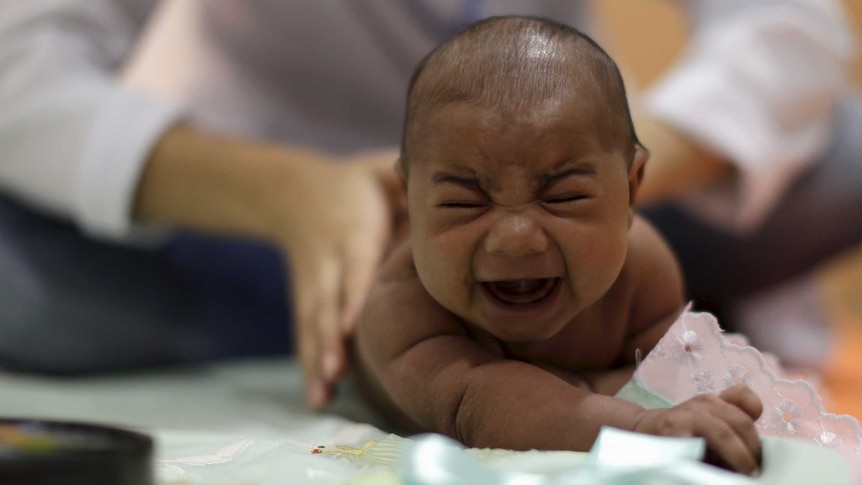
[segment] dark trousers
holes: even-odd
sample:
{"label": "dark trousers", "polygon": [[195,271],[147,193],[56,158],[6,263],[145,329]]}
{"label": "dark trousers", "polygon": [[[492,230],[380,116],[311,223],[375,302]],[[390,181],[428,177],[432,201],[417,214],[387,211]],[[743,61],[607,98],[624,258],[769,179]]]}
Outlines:
{"label": "dark trousers", "polygon": [[675,251],[684,270],[688,292],[698,309],[715,313],[727,321],[734,305],[739,299],[813,270],[816,265],[862,242],[862,99],[850,98],[842,105],[836,131],[828,149],[813,166],[798,179],[764,223],[753,233],[741,235],[719,230],[695,219],[677,206],[668,205],[647,209],[643,214],[654,223]]}

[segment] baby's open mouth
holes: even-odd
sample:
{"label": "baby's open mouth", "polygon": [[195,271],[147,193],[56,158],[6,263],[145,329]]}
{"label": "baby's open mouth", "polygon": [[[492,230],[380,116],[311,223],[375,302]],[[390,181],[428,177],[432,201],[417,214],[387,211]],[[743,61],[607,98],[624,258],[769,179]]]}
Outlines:
{"label": "baby's open mouth", "polygon": [[539,302],[548,296],[556,287],[561,278],[543,278],[541,279],[529,279],[507,280],[484,282],[483,285],[490,294],[495,298],[507,304],[520,305]]}

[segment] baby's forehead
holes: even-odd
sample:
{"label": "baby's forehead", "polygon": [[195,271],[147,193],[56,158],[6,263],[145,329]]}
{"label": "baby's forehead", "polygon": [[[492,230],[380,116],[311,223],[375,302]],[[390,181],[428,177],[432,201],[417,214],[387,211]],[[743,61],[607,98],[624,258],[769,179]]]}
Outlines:
{"label": "baby's forehead", "polygon": [[563,112],[569,117],[599,122],[611,121],[600,125],[607,129],[615,129],[620,124],[626,125],[630,116],[626,105],[625,91],[607,82],[597,70],[587,68],[588,63],[572,63],[552,69],[526,69],[522,72],[496,76],[477,71],[446,67],[437,72],[428,73],[428,80],[412,94],[410,115],[416,119],[408,119],[408,123],[425,118],[440,111],[451,111],[452,107],[466,108],[481,112],[485,118],[501,117],[507,119],[523,119],[527,114],[542,117],[549,113],[557,114]]}
{"label": "baby's forehead", "polygon": [[[449,183],[461,176],[462,187],[466,180],[473,180],[478,188],[490,193],[502,189],[495,180],[502,176],[513,175],[534,190],[547,186],[549,180],[559,173],[577,168],[597,170],[607,164],[627,164],[628,140],[612,129],[594,121],[592,117],[567,109],[547,116],[541,109],[527,117],[521,112],[516,116],[507,110],[461,103],[438,111],[413,133],[412,140],[401,159],[420,169],[425,179],[430,181],[437,174],[456,175]],[[444,188],[454,184],[434,184]]]}
{"label": "baby's forehead", "polygon": [[473,53],[452,62],[430,63],[412,92],[411,101],[414,105],[443,105],[458,101],[491,102],[491,106],[532,108],[552,99],[560,99],[580,93],[593,97],[610,98],[624,94],[608,81],[601,68],[595,62],[573,59],[565,56],[540,62],[530,59],[513,59],[491,63],[483,68],[471,66],[476,62],[481,62],[482,57]]}
{"label": "baby's forehead", "polygon": [[612,108],[590,93],[568,91],[559,93],[551,97],[498,103],[485,100],[464,101],[431,106],[420,120],[415,120],[410,136],[420,143],[424,139],[435,143],[446,142],[438,137],[465,136],[470,135],[487,139],[496,138],[503,142],[523,140],[540,140],[562,135],[585,143],[591,140],[613,140],[627,144],[627,137],[620,136],[620,123],[614,122],[622,118]]}
{"label": "baby's forehead", "polygon": [[492,93],[479,97],[457,101],[428,104],[425,116],[440,122],[461,117],[480,119],[488,123],[500,123],[506,125],[533,124],[543,124],[555,121],[587,121],[594,120],[596,116],[613,112],[613,108],[606,103],[591,89],[581,89],[573,85],[567,88],[538,95],[528,92],[505,92],[508,96],[503,101]]}
{"label": "baby's forehead", "polygon": [[[592,125],[597,136],[629,144],[635,139],[621,77],[612,59],[589,38],[572,29],[541,20],[526,18],[504,18],[479,25],[462,33],[433,52],[420,66],[410,84],[403,147],[406,154],[424,135],[438,123],[448,123],[447,119],[434,115],[441,111],[449,111],[452,106],[465,106],[482,113],[490,121],[494,116],[524,119],[524,114],[550,110]],[[434,117],[434,123],[427,122]]]}

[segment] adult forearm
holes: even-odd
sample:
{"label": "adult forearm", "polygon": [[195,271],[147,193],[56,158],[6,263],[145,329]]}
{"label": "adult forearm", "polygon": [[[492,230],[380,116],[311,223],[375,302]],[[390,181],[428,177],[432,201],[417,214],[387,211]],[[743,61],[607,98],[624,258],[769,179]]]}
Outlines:
{"label": "adult forearm", "polygon": [[639,189],[636,202],[640,207],[663,201],[688,192],[698,190],[733,174],[734,169],[732,165],[717,154],[700,145],[683,134],[658,120],[646,118],[636,119],[636,128],[641,141],[651,154],[646,166],[644,177]]}
{"label": "adult forearm", "polygon": [[[208,232],[236,234],[270,240],[278,239],[277,231],[288,221],[282,220],[286,208],[301,197],[303,171],[312,168],[318,170],[323,168],[323,157],[309,151],[289,150],[275,146],[201,133],[187,127],[178,126],[168,130],[154,149],[144,170],[136,193],[133,216],[136,221],[180,226]],[[275,206],[281,208],[280,214],[274,211]]]}
{"label": "adult forearm", "polygon": [[186,127],[174,127],[164,136],[154,149],[139,183],[133,211],[135,220],[191,228],[210,233],[224,233],[253,237],[268,241],[290,258],[291,279],[302,284],[292,285],[291,305],[299,354],[308,387],[309,405],[322,407],[331,397],[332,384],[346,370],[345,338],[351,330],[382,257],[391,232],[392,214],[378,175],[373,171],[339,164],[314,151],[221,137],[198,132]]}

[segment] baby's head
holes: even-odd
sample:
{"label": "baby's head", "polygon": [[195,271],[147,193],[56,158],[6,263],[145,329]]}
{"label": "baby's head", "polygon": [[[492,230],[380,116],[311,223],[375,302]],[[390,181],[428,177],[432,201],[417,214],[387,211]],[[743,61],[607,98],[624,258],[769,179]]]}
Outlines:
{"label": "baby's head", "polygon": [[454,104],[464,103],[487,109],[512,112],[535,108],[540,104],[570,95],[593,98],[593,112],[581,114],[600,126],[601,141],[607,147],[633,149],[637,142],[621,76],[615,62],[591,39],[574,28],[546,19],[531,17],[493,17],[478,22],[435,49],[422,61],[414,73],[408,89],[407,110],[402,141],[402,157],[405,162],[409,160],[412,150],[416,149],[416,137],[422,138],[429,115],[439,108]]}
{"label": "baby's head", "polygon": [[635,137],[622,80],[614,62],[592,40],[572,28],[545,19],[501,16],[479,22],[436,49],[420,64],[409,86],[400,168],[407,185],[414,257],[419,276],[431,295],[446,308],[506,341],[540,340],[552,336],[580,312],[604,296],[619,276],[625,257],[633,200],[646,158]]}

